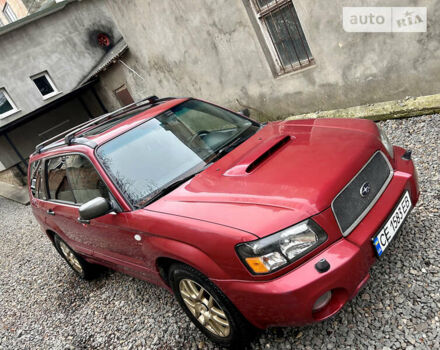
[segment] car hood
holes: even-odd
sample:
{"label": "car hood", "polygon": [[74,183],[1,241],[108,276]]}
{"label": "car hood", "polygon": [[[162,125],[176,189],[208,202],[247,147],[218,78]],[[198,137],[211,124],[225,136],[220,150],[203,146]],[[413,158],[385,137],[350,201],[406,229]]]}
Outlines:
{"label": "car hood", "polygon": [[333,199],[367,161],[375,151],[383,147],[379,139],[377,128],[373,122],[365,120],[327,119],[291,121],[269,123],[249,139],[208,168],[175,190],[148,206],[145,210],[150,210],[207,221],[236,228],[263,237],[292,225],[318,213],[329,207]]}

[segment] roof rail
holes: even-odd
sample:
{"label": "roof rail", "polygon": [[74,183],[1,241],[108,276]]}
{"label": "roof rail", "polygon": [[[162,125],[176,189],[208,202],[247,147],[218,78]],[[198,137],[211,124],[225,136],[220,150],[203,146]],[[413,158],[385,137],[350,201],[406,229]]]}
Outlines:
{"label": "roof rail", "polygon": [[146,98],[128,105],[114,111],[106,114],[100,117],[96,118],[77,129],[68,133],[64,136],[65,144],[70,145],[75,136],[79,131],[96,124],[104,120],[107,120],[113,117],[119,116],[120,114],[137,108],[145,105],[152,104],[158,101],[159,99],[157,96],[153,95]]}
{"label": "roof rail", "polygon": [[101,122],[120,115],[122,113],[127,112],[132,110],[149,104],[153,104],[162,100],[168,100],[166,99],[159,99],[157,96],[153,95],[133,103],[93,119],[80,124],[57,135],[37,145],[35,149],[35,153],[40,153],[45,147],[64,137],[64,145],[70,145],[78,132],[90,126],[97,125]]}

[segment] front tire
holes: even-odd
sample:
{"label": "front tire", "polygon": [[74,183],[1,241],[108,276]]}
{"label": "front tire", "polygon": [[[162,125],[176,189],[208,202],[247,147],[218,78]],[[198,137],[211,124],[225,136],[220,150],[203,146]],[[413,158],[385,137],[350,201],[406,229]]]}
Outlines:
{"label": "front tire", "polygon": [[59,236],[55,235],[54,238],[54,245],[58,252],[68,264],[77,275],[81,278],[85,280],[91,280],[96,276],[97,270],[94,265],[87,262],[80,256],[75,253],[73,249],[64,242]]}
{"label": "front tire", "polygon": [[245,319],[219,288],[206,277],[198,271],[189,266],[181,264],[175,264],[170,267],[169,274],[169,280],[173,291],[180,305],[191,320],[206,336],[219,345],[235,348],[244,348],[250,340],[255,334],[256,329]]}

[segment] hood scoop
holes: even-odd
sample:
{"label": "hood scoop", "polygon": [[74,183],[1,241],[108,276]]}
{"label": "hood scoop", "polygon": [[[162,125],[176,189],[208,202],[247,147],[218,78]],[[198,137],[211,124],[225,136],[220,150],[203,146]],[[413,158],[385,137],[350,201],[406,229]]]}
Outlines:
{"label": "hood scoop", "polygon": [[231,168],[226,171],[223,175],[228,176],[242,176],[247,175],[251,173],[276,152],[285,146],[294,137],[287,135],[282,135],[268,139],[262,143],[246,154]]}

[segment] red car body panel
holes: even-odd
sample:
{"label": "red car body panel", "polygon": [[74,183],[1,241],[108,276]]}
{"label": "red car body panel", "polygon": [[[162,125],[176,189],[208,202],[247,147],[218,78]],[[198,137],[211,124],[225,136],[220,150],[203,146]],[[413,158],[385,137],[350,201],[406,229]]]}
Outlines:
{"label": "red car body panel", "polygon": [[[369,269],[376,260],[376,256],[371,240],[389,216],[404,191],[409,190],[413,206],[417,203],[419,196],[419,190],[417,186],[417,176],[412,163],[401,159],[404,150],[395,146],[395,175],[380,199],[356,228],[345,238],[341,238],[325,249],[288,273],[270,281],[253,282],[216,280],[215,282],[230,298],[243,314],[247,318],[259,327],[303,325],[329,317],[341,309],[344,304],[356,295],[369,277]],[[340,231],[330,208],[312,218],[328,232]],[[329,290],[333,290],[336,296],[325,309],[316,314],[312,312],[312,307],[317,298]],[[332,266],[329,271],[323,274],[316,271],[315,264],[324,257]]]}
{"label": "red car body panel", "polygon": [[[152,204],[147,209],[221,223],[263,237],[290,226],[292,222],[299,222],[324,210],[330,206],[333,199],[338,193],[362,167],[375,151],[382,148],[374,123],[360,120],[354,121],[353,128],[347,128],[347,121],[335,120],[311,120],[273,123],[266,126],[263,129],[205,171],[199,174],[188,183]],[[261,156],[275,140],[289,136],[289,141],[249,173],[245,172],[228,175],[234,169],[246,167]],[[365,130],[360,131],[359,127],[364,124]],[[345,128],[337,128],[337,124],[342,124]]]}
{"label": "red car body panel", "polygon": [[[374,123],[366,120],[322,119],[270,123],[245,142],[187,182],[143,209],[132,210],[95,157],[94,150],[82,145],[63,146],[44,153],[31,155],[31,163],[39,158],[69,153],[81,153],[88,157],[120,205],[122,213],[106,215],[92,220],[88,225],[77,222],[78,207],[36,199],[30,194],[33,212],[45,232],[55,232],[77,252],[87,259],[168,288],[159,271],[160,259],[172,259],[192,266],[207,276],[219,287],[250,322],[258,327],[305,324],[323,319],[332,315],[354,296],[368,279],[369,269],[376,259],[371,239],[388,217],[405,190],[409,191],[414,206],[419,196],[416,173],[412,161],[402,159],[404,149],[394,147],[394,159],[390,158],[380,140],[377,128]],[[260,276],[252,275],[239,258],[235,250],[237,244],[258,239],[291,226],[310,217],[324,229],[328,237],[322,245],[293,263],[271,274]],[[347,237],[343,237],[330,207],[333,199],[378,149],[386,154],[394,170],[394,176],[384,192],[365,217]],[[98,146],[185,100],[175,99],[152,108],[121,123],[102,134],[91,138]],[[312,307],[318,297],[330,290],[334,291],[331,302],[317,313],[312,313]],[[323,257],[332,265],[329,271],[320,274],[314,266]],[[281,147],[269,154],[265,153],[281,142]],[[57,213],[54,217],[46,214],[48,209]],[[140,235],[140,240],[133,239],[133,235]]]}

